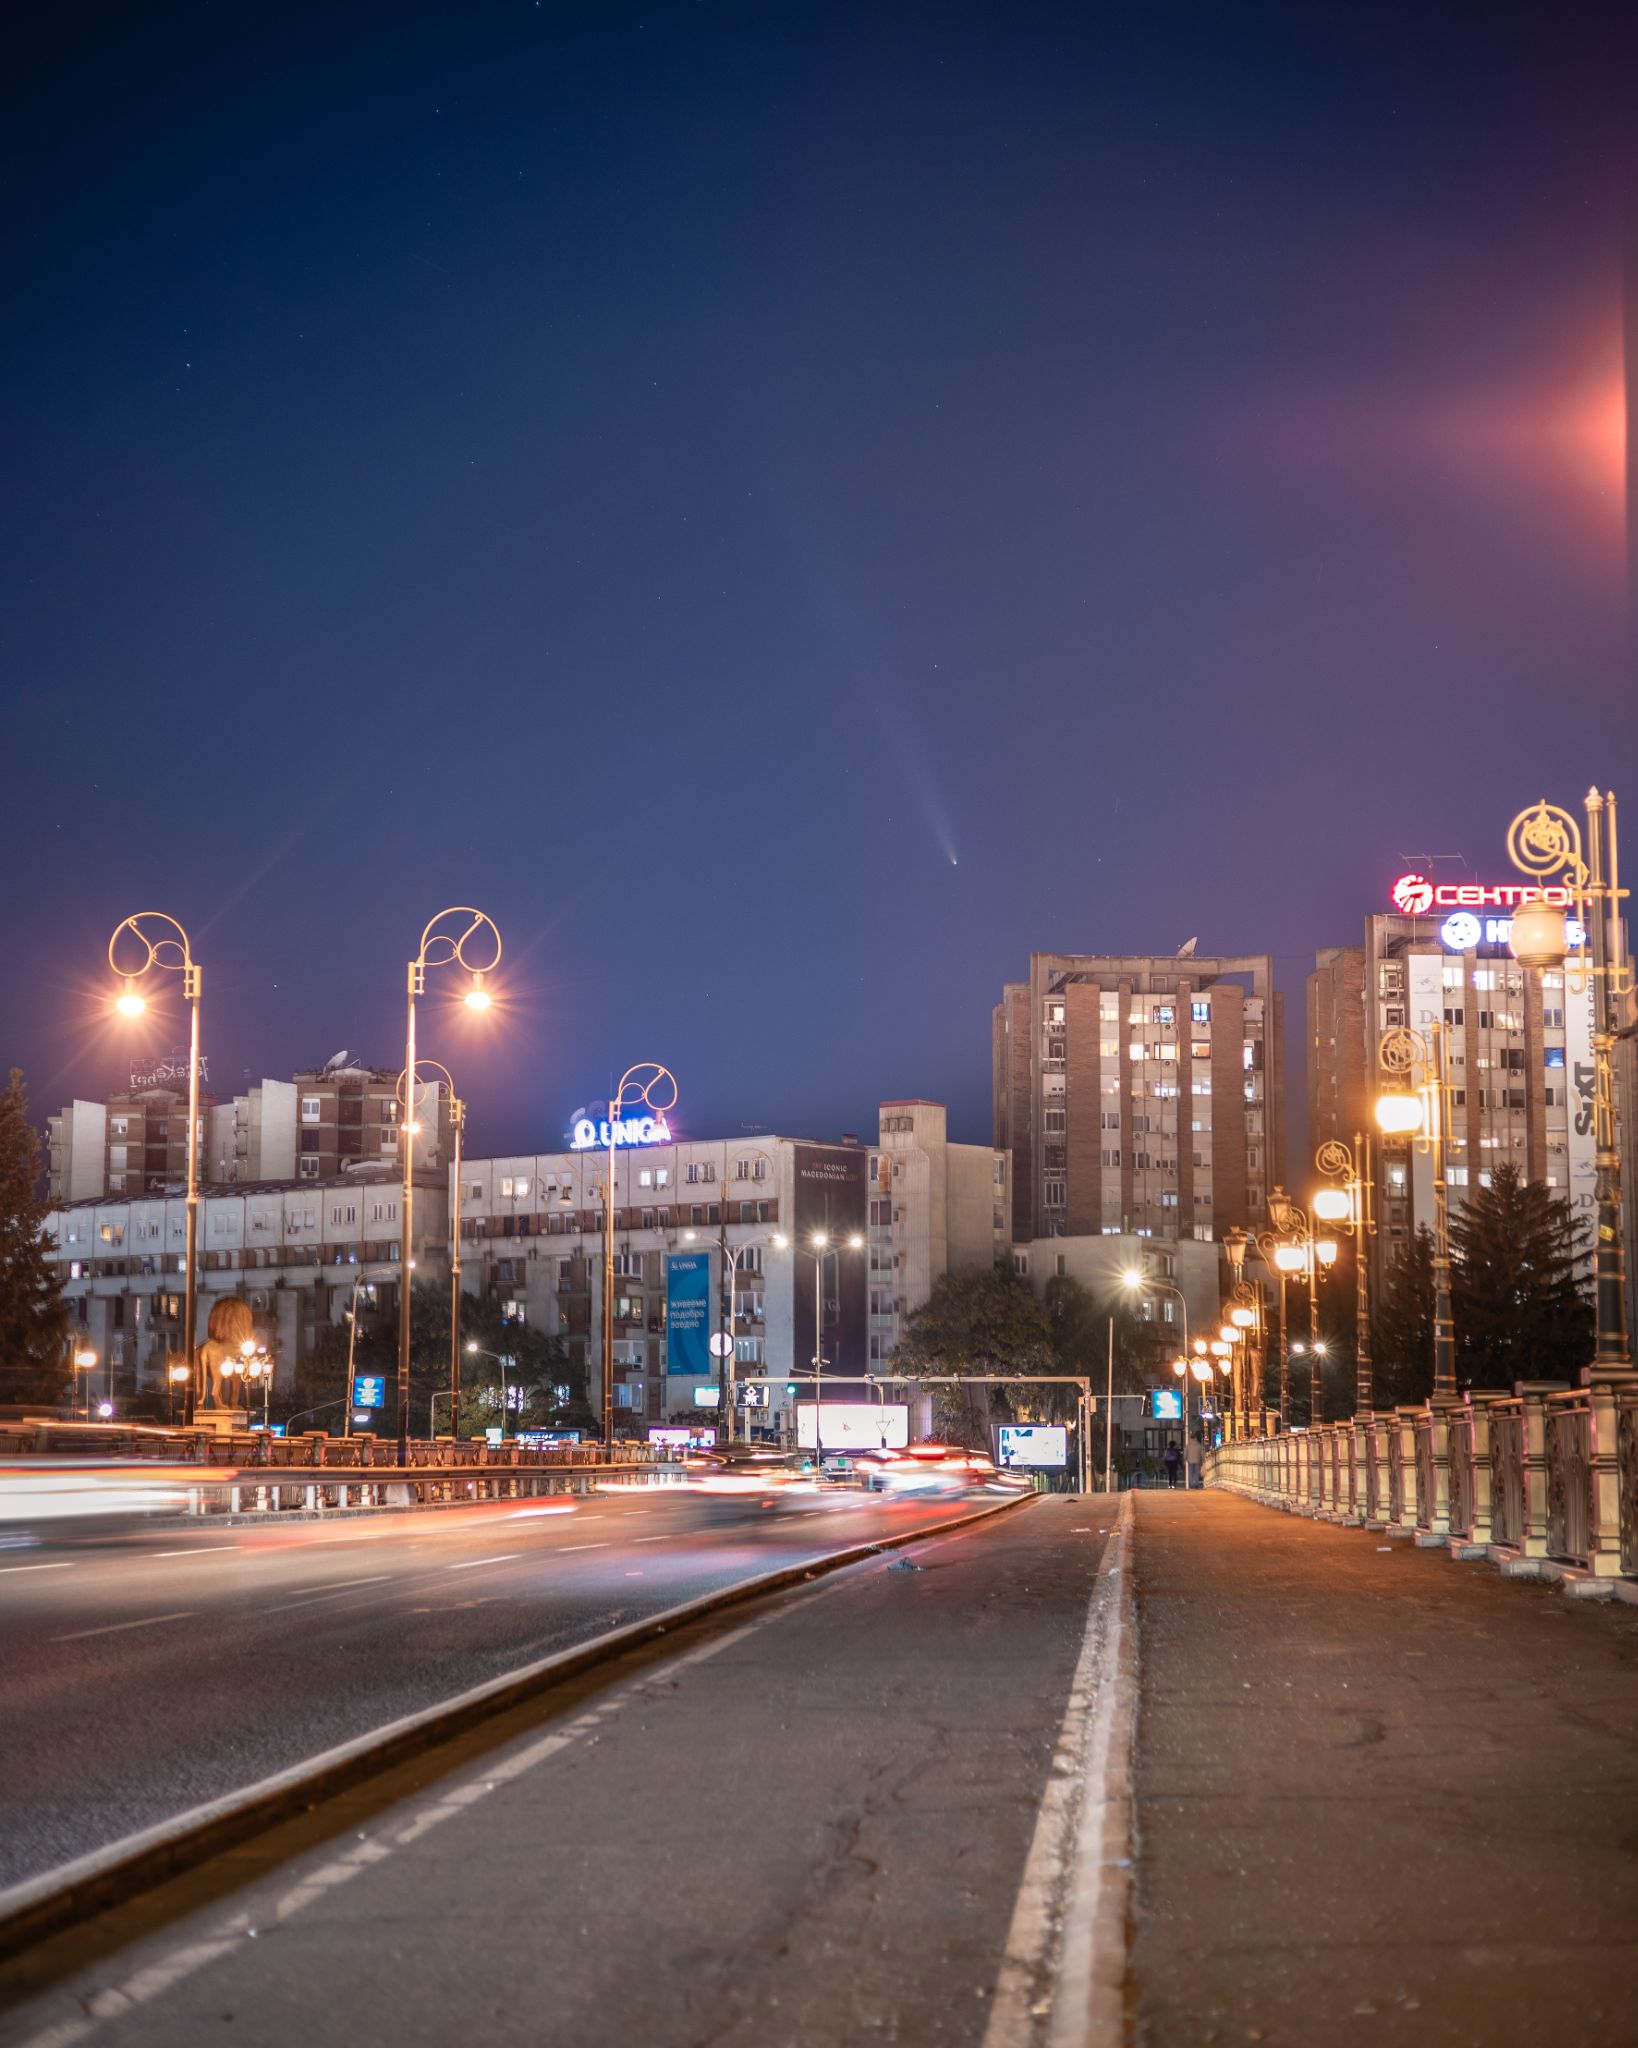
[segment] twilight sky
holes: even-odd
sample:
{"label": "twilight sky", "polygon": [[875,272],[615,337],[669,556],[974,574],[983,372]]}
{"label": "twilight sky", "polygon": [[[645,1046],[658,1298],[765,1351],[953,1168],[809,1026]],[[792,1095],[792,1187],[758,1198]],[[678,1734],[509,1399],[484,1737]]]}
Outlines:
{"label": "twilight sky", "polygon": [[130,1040],[104,1013],[106,937],[127,911],[156,906],[187,923],[206,971],[205,1041],[218,1094],[349,1050],[386,1066],[401,1059],[403,965],[434,910],[469,901],[502,927],[504,1006],[486,1027],[429,1000],[420,1036],[472,1098],[474,1151],[542,1150],[632,1060],[674,1067],[684,1133],[865,1131],[880,1097],[946,1099],[958,1137],[988,1139],[990,1007],[1033,949],[1273,951],[1300,1050],[1303,977],[1318,945],[1354,942],[1401,867],[1450,854],[1499,879],[1506,820],[1539,794],[1574,803],[1594,774],[1638,804],[1638,710],[1626,624],[1620,249],[1632,48],[1611,42],[1613,7],[1540,10],[1528,32],[1461,9],[650,4],[359,5],[334,8],[41,9],[6,64],[0,694],[9,763],[0,837],[8,897],[0,1056],[24,1066],[37,1114],[120,1083]]}

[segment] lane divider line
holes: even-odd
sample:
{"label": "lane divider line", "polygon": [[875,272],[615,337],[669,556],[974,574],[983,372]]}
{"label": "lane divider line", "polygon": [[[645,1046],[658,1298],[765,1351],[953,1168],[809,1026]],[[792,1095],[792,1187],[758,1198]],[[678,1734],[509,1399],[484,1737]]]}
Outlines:
{"label": "lane divider line", "polygon": [[73,1632],[53,1638],[54,1643],[74,1642],[99,1637],[193,1617],[195,1611],[189,1610],[148,1617]]}
{"label": "lane divider line", "polygon": [[449,1565],[444,1568],[450,1571],[470,1569],[480,1566],[515,1560],[523,1554],[520,1553],[510,1553],[472,1560],[467,1560]]}
{"label": "lane divider line", "polygon": [[14,1573],[71,1568],[73,1561],[45,1562],[5,1567],[0,1567],[0,1575]]}
{"label": "lane divider line", "polygon": [[1122,2048],[1130,1830],[1131,1725],[1135,1711],[1135,1667],[1131,1654],[1131,1555],[1133,1495],[1125,1495],[1095,1576],[1081,1645],[1003,1952],[981,2048]]}
{"label": "lane divider line", "polygon": [[897,1531],[761,1573],[621,1626],[344,1742],[318,1755],[0,1892],[0,1959],[14,1954],[54,1932],[90,1919],[353,1785],[369,1779],[571,1679],[697,1620],[772,1596],[830,1572],[1017,1510],[1041,1497],[1026,1492],[914,1530]]}

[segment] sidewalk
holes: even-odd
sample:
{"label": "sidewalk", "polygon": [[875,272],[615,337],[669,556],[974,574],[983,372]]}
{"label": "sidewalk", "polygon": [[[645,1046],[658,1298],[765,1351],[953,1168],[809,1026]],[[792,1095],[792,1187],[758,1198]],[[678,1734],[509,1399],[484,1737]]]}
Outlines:
{"label": "sidewalk", "polygon": [[1137,1891],[1128,1986],[1135,2040],[1149,2048],[1249,2041],[1290,2048],[1401,2044],[1611,2043],[1632,2038],[1638,2004],[1638,1612],[1565,1600],[1557,1587],[1502,1580],[1491,1570],[1210,1492],[1137,1496],[1135,1558],[1141,1697],[1136,1777]]}

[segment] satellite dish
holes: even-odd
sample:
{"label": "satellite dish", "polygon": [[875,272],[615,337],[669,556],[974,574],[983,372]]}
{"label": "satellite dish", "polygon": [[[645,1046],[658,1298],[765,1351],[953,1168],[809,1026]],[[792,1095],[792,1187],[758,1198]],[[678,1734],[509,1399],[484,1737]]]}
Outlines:
{"label": "satellite dish", "polygon": [[344,1048],[325,1063],[324,1072],[335,1072],[345,1067],[349,1058],[349,1052]]}

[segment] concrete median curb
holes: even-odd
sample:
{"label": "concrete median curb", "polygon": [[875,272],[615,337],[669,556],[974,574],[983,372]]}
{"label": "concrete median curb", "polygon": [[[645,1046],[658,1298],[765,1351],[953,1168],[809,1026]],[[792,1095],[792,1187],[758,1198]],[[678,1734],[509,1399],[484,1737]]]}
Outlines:
{"label": "concrete median curb", "polygon": [[8,1959],[50,1935],[84,1922],[333,1797],[579,1675],[682,1627],[880,1555],[987,1521],[1042,1497],[1024,1493],[909,1531],[890,1534],[754,1576],[558,1652],[322,1752],[313,1758],[0,1892],[0,1960]]}

